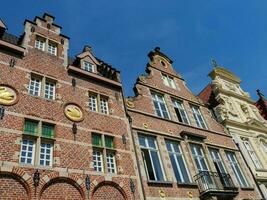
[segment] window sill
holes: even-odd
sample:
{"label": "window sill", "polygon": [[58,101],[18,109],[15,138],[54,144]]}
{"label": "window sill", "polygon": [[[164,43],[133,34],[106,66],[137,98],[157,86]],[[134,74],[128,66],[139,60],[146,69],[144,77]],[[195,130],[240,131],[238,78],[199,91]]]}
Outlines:
{"label": "window sill", "polygon": [[189,187],[196,188],[199,186],[195,183],[183,183],[177,182],[177,185],[183,187]]}
{"label": "window sill", "polygon": [[156,185],[161,186],[159,185],[164,186],[172,186],[173,184],[173,182],[169,181],[158,181],[148,180],[147,183],[149,185]]}
{"label": "window sill", "polygon": [[256,171],[261,172],[267,172],[267,169],[256,169]]}
{"label": "window sill", "polygon": [[256,188],[250,187],[240,187],[241,190],[254,190]]}

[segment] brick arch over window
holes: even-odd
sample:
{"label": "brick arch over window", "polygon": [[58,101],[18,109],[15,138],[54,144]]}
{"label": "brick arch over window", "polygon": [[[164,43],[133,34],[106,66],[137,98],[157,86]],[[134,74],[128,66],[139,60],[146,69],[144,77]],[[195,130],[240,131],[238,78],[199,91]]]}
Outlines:
{"label": "brick arch over window", "polygon": [[97,185],[97,186],[94,190],[92,195],[92,199],[95,200],[127,200],[126,195],[122,188],[117,184],[113,182],[102,182]]}
{"label": "brick arch over window", "polygon": [[24,180],[18,175],[13,173],[5,172],[0,172],[0,199],[2,200],[11,199],[15,199],[26,200],[30,199],[30,194],[29,187],[25,180]]}
{"label": "brick arch over window", "polygon": [[80,186],[79,184],[78,184],[73,180],[69,178],[65,178],[59,177],[51,180],[42,187],[40,194],[40,199],[43,200],[52,200],[56,199],[67,200],[74,200],[72,199],[79,200],[84,200],[85,198],[83,190]]}

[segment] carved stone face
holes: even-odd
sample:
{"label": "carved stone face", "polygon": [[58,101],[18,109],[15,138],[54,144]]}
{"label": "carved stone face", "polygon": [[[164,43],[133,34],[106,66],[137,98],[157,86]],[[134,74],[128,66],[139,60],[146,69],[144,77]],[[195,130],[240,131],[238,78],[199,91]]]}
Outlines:
{"label": "carved stone face", "polygon": [[16,103],[17,101],[18,96],[15,90],[12,88],[8,86],[2,85],[0,85],[0,104],[3,105],[12,105]]}
{"label": "carved stone face", "polygon": [[78,106],[74,104],[69,104],[65,107],[64,111],[64,115],[65,113],[66,117],[72,121],[73,121],[77,122],[82,121],[84,116],[83,115],[82,109]]}

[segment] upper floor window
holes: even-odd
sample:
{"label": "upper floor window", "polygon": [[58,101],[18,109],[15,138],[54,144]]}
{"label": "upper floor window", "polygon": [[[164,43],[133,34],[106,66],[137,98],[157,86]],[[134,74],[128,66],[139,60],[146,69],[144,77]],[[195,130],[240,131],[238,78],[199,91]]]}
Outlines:
{"label": "upper floor window", "polygon": [[152,181],[164,181],[165,179],[164,171],[163,170],[162,165],[158,151],[156,140],[154,137],[149,136],[139,135],[139,142],[145,167],[148,179]]}
{"label": "upper floor window", "polygon": [[173,103],[176,114],[179,122],[186,123],[184,124],[189,124],[189,121],[186,111],[182,102],[177,100],[173,100]]}
{"label": "upper floor window", "polygon": [[163,96],[159,94],[153,92],[151,93],[152,95],[153,102],[156,112],[157,116],[168,119],[170,118],[169,115],[165,101]]}
{"label": "upper floor window", "polygon": [[88,62],[84,61],[83,64],[83,69],[86,71],[90,72],[94,72],[94,65]]}
{"label": "upper floor window", "polygon": [[109,114],[108,99],[108,98],[99,94],[94,93],[90,92],[89,93],[89,109],[90,111],[94,111],[98,112],[98,111],[104,114]]}
{"label": "upper floor window", "polygon": [[186,163],[179,143],[174,141],[166,140],[166,144],[169,155],[173,169],[176,179],[178,183],[190,183],[191,181]]}
{"label": "upper floor window", "polygon": [[200,111],[199,107],[197,106],[191,105],[192,112],[197,126],[204,129],[207,129],[207,127]]}
{"label": "upper floor window", "polygon": [[165,74],[162,74],[163,81],[164,85],[165,85],[174,89],[176,89],[175,83],[173,78]]}
{"label": "upper floor window", "polygon": [[205,156],[204,155],[203,150],[201,146],[196,144],[190,144],[191,151],[196,165],[199,172],[206,171],[208,171],[208,168]]}
{"label": "upper floor window", "polygon": [[258,158],[258,157],[255,152],[253,148],[248,140],[244,140],[246,141],[243,141],[243,143],[246,149],[254,164],[257,169],[262,169],[263,167],[261,163]]}
{"label": "upper floor window", "polygon": [[235,153],[231,152],[226,152],[227,157],[230,164],[240,186],[243,187],[247,187],[249,186],[247,182],[241,169],[240,168],[239,164],[236,158]]}
{"label": "upper floor window", "polygon": [[[56,86],[55,81],[52,80],[46,77],[44,77],[37,75],[33,75],[32,73],[28,89],[29,94],[30,94],[34,96],[41,96],[45,98],[50,100],[54,100],[55,98],[55,90]],[[43,86],[42,88],[42,84],[44,84]]]}
{"label": "upper floor window", "polygon": [[46,166],[52,166],[53,150],[53,141],[49,139],[54,137],[54,125],[43,122],[42,122],[26,119],[24,123],[24,133],[21,145],[20,158],[20,163],[25,164],[37,165]]}
{"label": "upper floor window", "polygon": [[218,173],[222,173],[220,174],[226,173],[226,170],[220,155],[219,150],[213,148],[209,148],[209,152],[215,167]]}
{"label": "upper floor window", "polygon": [[110,136],[93,133],[92,135],[93,155],[93,160],[94,170],[99,172],[103,172],[106,171],[109,173],[116,173],[116,166],[115,151],[113,150],[114,146],[114,141],[113,143],[114,138]]}
{"label": "upper floor window", "polygon": [[267,143],[263,141],[261,143],[263,147],[264,152],[267,153]]}
{"label": "upper floor window", "polygon": [[57,44],[49,41],[48,46],[48,53],[49,53],[53,55],[57,55]]}
{"label": "upper floor window", "polygon": [[40,50],[45,51],[45,39],[41,37],[37,36],[35,42],[35,48],[36,48]]}

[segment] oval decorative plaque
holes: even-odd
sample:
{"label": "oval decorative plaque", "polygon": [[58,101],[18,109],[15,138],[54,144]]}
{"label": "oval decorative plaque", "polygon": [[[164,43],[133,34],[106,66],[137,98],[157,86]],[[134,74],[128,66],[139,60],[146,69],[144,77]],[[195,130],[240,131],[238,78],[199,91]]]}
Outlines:
{"label": "oval decorative plaque", "polygon": [[77,105],[73,103],[70,103],[66,105],[64,109],[64,113],[68,119],[72,120],[70,121],[78,122],[82,121],[84,117],[82,109]]}
{"label": "oval decorative plaque", "polygon": [[16,90],[9,86],[5,85],[0,85],[0,104],[3,105],[8,105],[6,106],[12,105],[16,103],[18,99],[18,95]]}

